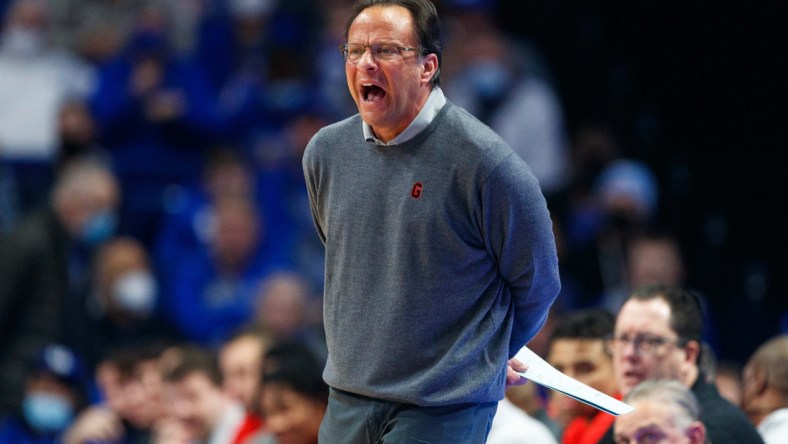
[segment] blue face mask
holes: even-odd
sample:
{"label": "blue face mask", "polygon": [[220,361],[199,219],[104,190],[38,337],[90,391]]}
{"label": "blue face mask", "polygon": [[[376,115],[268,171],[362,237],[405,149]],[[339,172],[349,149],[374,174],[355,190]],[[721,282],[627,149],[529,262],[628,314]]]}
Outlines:
{"label": "blue face mask", "polygon": [[96,245],[106,240],[113,235],[117,225],[117,217],[112,211],[106,210],[101,210],[101,211],[94,213],[88,220],[84,226],[82,232],[82,240],[91,245]]}
{"label": "blue face mask", "polygon": [[31,427],[40,433],[44,434],[57,433],[62,431],[71,423],[74,414],[73,409],[69,401],[63,396],[42,392],[36,392],[26,395],[23,401],[23,411],[25,418]]}

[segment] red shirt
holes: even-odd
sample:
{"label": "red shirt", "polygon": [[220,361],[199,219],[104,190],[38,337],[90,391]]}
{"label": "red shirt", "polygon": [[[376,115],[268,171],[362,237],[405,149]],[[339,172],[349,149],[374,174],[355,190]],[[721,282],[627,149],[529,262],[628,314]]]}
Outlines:
{"label": "red shirt", "polygon": [[[567,425],[563,432],[561,440],[561,444],[597,444],[613,424],[616,417],[600,410],[591,420],[583,417],[576,418]],[[621,400],[622,396],[618,393],[614,398]]]}
{"label": "red shirt", "polygon": [[237,431],[231,443],[232,444],[241,444],[250,436],[262,428],[264,424],[262,420],[258,417],[251,414],[247,414],[243,422]]}

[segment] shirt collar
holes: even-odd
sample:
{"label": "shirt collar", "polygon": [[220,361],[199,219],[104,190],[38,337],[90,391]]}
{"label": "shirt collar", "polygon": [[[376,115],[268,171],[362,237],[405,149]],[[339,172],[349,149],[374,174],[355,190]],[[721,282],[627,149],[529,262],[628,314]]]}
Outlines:
{"label": "shirt collar", "polygon": [[382,146],[391,146],[403,143],[411,139],[429,125],[446,102],[446,98],[443,93],[440,87],[434,87],[423,107],[414,119],[405,130],[389,142],[384,142],[375,137],[371,127],[367,123],[362,120],[362,127],[364,136],[366,141],[375,143]]}
{"label": "shirt collar", "polygon": [[245,411],[242,405],[235,401],[233,401],[225,408],[210,434],[207,444],[218,444],[231,442],[234,436],[242,425],[245,419]]}

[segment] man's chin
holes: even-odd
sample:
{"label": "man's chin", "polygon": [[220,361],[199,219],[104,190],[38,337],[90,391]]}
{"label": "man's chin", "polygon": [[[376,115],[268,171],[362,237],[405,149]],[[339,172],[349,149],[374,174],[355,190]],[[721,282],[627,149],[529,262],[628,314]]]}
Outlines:
{"label": "man's chin", "polygon": [[363,101],[363,100],[359,102],[359,109],[362,114],[369,115],[382,115],[389,109],[388,100],[382,99],[384,100],[372,101]]}

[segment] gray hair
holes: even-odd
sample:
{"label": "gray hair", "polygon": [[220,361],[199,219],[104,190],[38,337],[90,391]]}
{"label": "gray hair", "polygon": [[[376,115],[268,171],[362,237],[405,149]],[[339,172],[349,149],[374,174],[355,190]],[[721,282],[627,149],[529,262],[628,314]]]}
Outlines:
{"label": "gray hair", "polygon": [[624,399],[625,402],[632,403],[639,401],[651,401],[659,403],[678,407],[679,413],[675,418],[677,426],[682,429],[689,427],[692,423],[701,419],[701,407],[695,395],[682,383],[676,380],[666,379],[661,380],[646,380],[637,385]]}

